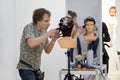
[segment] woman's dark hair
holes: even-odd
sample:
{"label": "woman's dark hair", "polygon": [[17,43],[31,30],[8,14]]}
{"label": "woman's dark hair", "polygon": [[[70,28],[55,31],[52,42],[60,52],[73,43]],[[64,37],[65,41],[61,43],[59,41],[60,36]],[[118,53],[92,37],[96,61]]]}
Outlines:
{"label": "woman's dark hair", "polygon": [[71,36],[71,34],[73,27],[74,23],[73,25],[73,20],[71,16],[66,16],[60,19],[59,28],[63,35],[63,37],[66,36]]}
{"label": "woman's dark hair", "polygon": [[36,25],[37,21],[41,21],[43,18],[44,14],[48,14],[49,18],[51,15],[50,11],[47,10],[43,8],[39,8],[35,10],[34,10],[32,18],[33,19],[33,23],[35,23]]}
{"label": "woman's dark hair", "polygon": [[67,14],[71,16],[72,18],[77,17],[77,16],[76,12],[70,10],[69,9]]}

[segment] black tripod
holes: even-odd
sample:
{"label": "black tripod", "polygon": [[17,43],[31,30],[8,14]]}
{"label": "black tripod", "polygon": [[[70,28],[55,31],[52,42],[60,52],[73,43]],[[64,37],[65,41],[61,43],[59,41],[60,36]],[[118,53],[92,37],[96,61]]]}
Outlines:
{"label": "black tripod", "polygon": [[67,80],[65,79],[69,80],[73,80],[74,73],[73,76],[70,72],[70,52],[68,48],[67,52],[64,53],[67,54],[68,60],[68,72],[65,76],[64,80]]}

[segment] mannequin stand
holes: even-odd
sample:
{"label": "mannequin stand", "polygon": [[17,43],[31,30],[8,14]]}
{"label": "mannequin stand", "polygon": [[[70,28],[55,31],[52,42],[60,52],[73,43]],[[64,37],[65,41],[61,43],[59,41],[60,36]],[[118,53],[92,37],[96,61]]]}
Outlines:
{"label": "mannequin stand", "polygon": [[73,80],[74,74],[71,74],[70,71],[70,53],[68,48],[67,52],[64,53],[67,54],[68,60],[68,72],[65,76],[64,80]]}
{"label": "mannequin stand", "polygon": [[77,44],[76,39],[74,39],[70,37],[66,36],[67,37],[64,37],[58,40],[58,42],[61,48],[68,48],[67,52],[64,53],[67,54],[68,60],[68,73],[65,75],[64,80],[74,80],[73,76],[74,78],[75,76],[76,75],[72,75],[70,72],[70,50],[68,49],[73,48],[75,48]]}

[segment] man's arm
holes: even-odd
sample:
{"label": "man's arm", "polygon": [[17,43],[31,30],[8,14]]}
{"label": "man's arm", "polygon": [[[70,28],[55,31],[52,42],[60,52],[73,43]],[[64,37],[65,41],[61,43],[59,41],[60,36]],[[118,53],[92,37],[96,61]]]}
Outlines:
{"label": "man's arm", "polygon": [[27,42],[30,48],[32,48],[39,45],[44,41],[50,36],[47,32],[46,34],[39,37],[31,37],[27,39]]}
{"label": "man's arm", "polygon": [[57,30],[54,29],[50,31],[43,35],[39,37],[31,37],[27,38],[27,42],[30,48],[32,48],[39,45],[44,41],[48,39],[48,37],[53,36],[54,36],[57,31]]}
{"label": "man's arm", "polygon": [[60,36],[59,32],[57,32],[53,37],[51,41],[49,42],[51,43],[46,44],[44,48],[46,53],[48,53],[49,54],[53,48],[54,45],[56,41]]}

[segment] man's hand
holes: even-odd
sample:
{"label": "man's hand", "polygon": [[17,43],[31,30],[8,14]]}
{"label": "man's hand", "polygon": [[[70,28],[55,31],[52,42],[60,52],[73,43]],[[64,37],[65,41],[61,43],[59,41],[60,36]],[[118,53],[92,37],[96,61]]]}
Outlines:
{"label": "man's hand", "polygon": [[56,40],[55,41],[60,37],[60,34],[58,30],[52,38],[52,40]]}
{"label": "man's hand", "polygon": [[83,28],[79,27],[78,27],[75,34],[73,38],[77,39],[80,35],[81,34],[83,33]]}
{"label": "man's hand", "polygon": [[55,29],[53,29],[48,32],[48,33],[52,39],[52,40],[56,41],[60,36],[59,30]]}
{"label": "man's hand", "polygon": [[84,32],[83,28],[79,26],[77,29],[76,33],[82,34]]}

